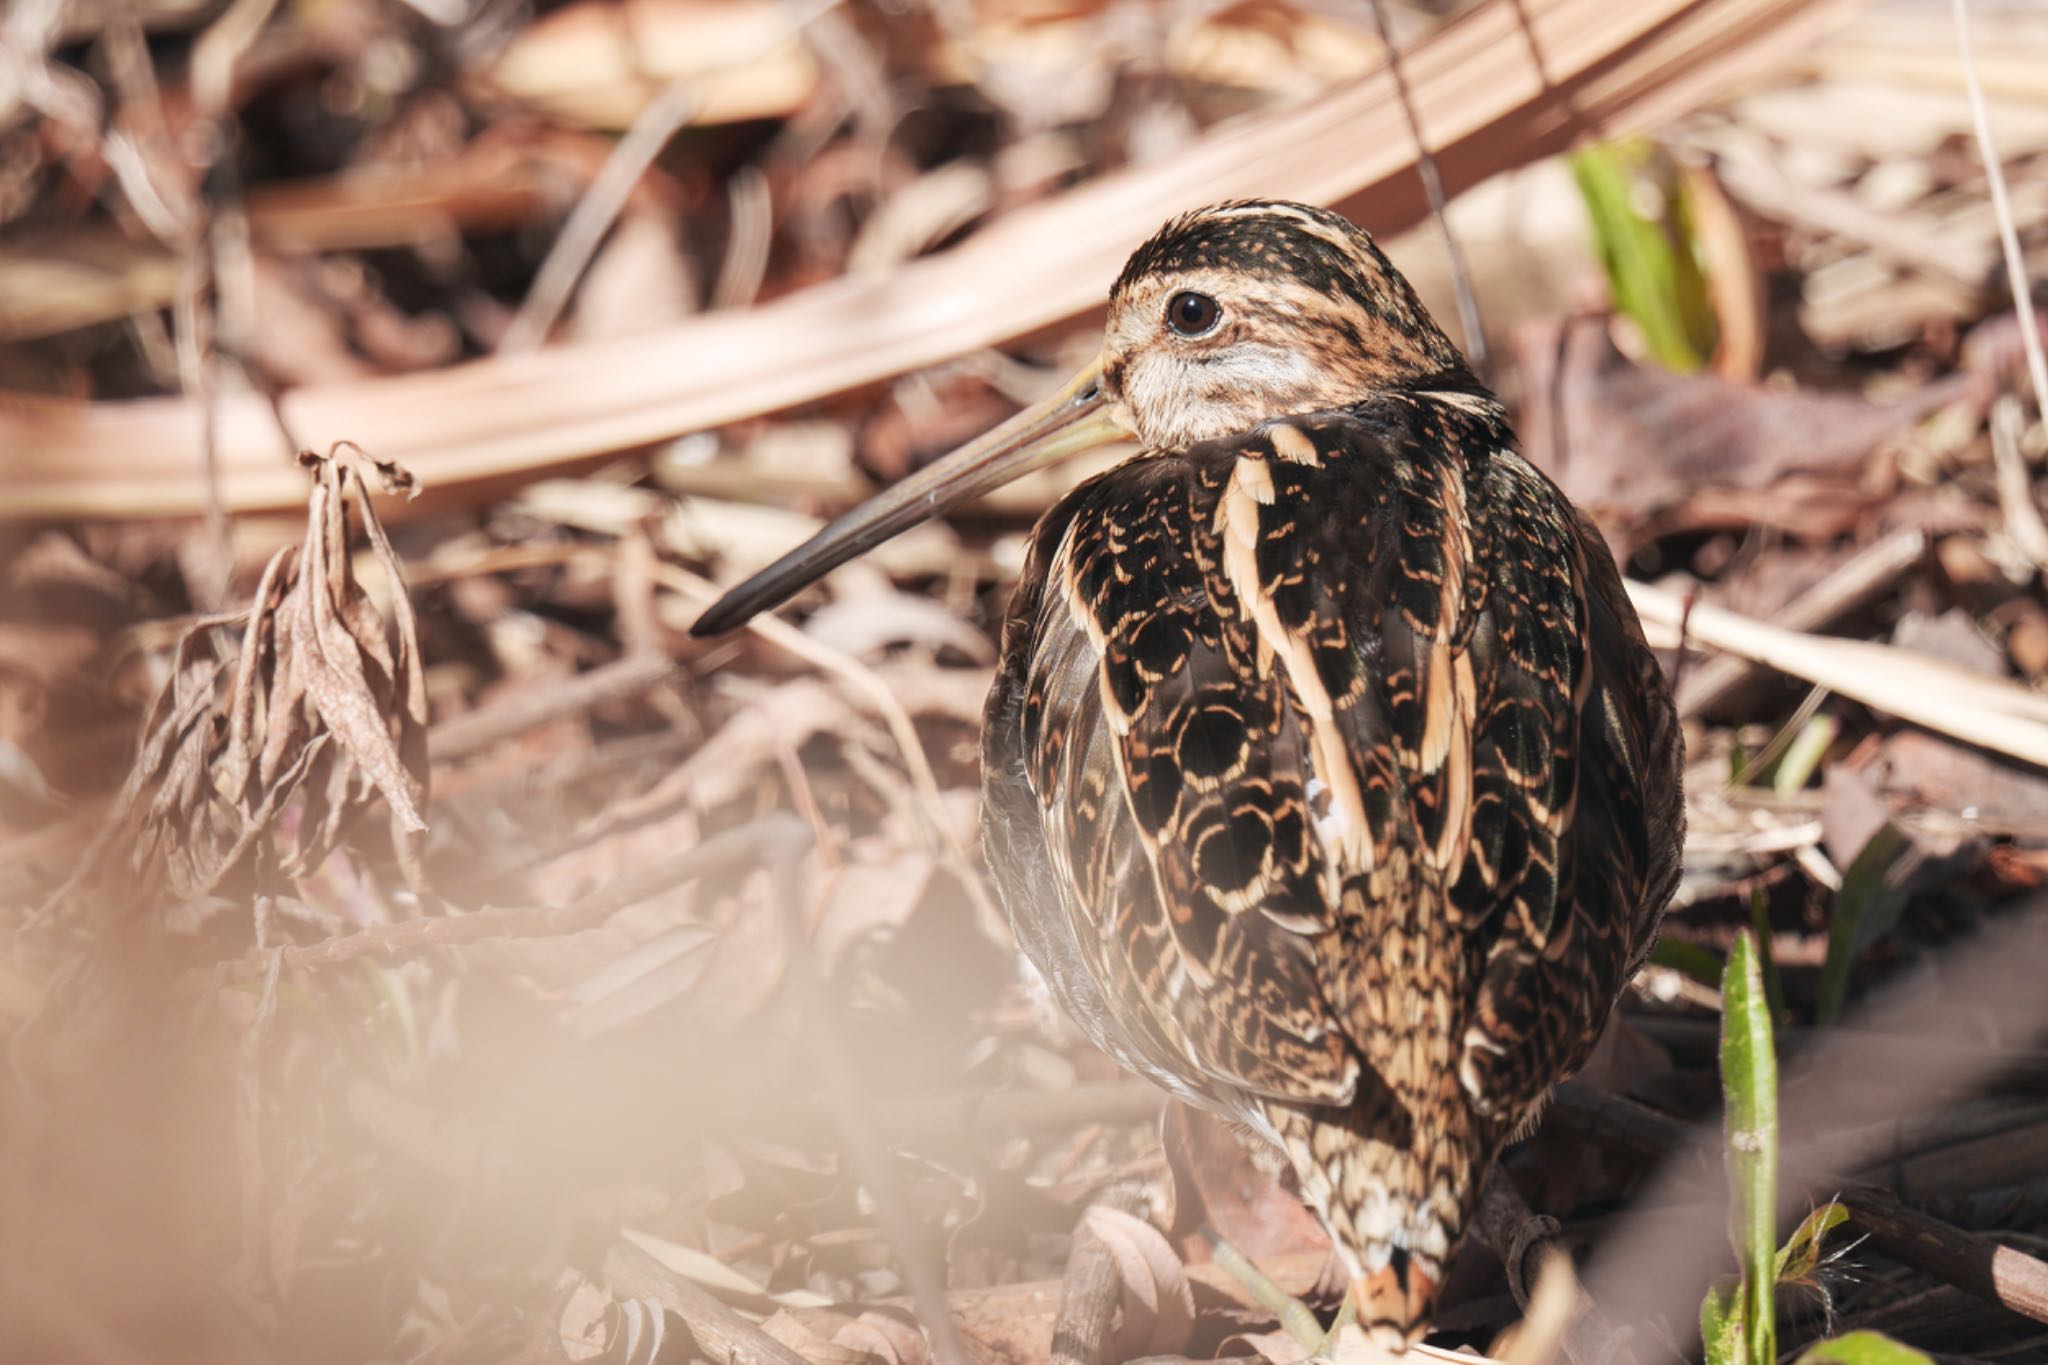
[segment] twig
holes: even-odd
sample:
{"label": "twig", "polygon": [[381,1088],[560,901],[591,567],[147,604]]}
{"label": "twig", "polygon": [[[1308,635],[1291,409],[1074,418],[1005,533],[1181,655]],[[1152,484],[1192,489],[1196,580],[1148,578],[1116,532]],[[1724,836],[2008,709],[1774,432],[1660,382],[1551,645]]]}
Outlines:
{"label": "twig", "polygon": [[1537,1282],[1542,1253],[1551,1247],[1562,1227],[1557,1219],[1548,1215],[1536,1215],[1527,1205],[1510,1177],[1498,1166],[1493,1167],[1482,1190],[1475,1229],[1501,1260],[1517,1306],[1526,1312]]}
{"label": "twig", "polygon": [[637,695],[675,675],[678,666],[666,655],[636,652],[550,685],[531,689],[509,701],[455,716],[430,728],[427,749],[433,762],[447,762],[468,757],[500,741],[560,718],[581,713],[612,699]]}
{"label": "twig", "polygon": [[2006,1327],[2010,1321],[1999,1308],[1991,1307],[1973,1295],[1949,1285],[1938,1284],[1916,1293],[1911,1293],[1833,1322],[1817,1321],[1793,1338],[1781,1343],[1795,1357],[1797,1347],[1822,1335],[1843,1335],[1857,1330],[1878,1331],[1901,1339],[1946,1342],[1977,1331]]}
{"label": "twig", "polygon": [[1416,149],[1418,176],[1422,182],[1432,218],[1441,236],[1454,279],[1461,328],[1465,335],[1465,349],[1474,371],[1484,380],[1488,372],[1489,350],[1479,306],[1463,251],[1448,219],[1446,195],[1436,159],[1425,135],[1385,10],[1384,0],[1368,0],[1385,56],[1386,65]]}
{"label": "twig", "polygon": [[203,245],[195,245],[186,255],[183,283],[174,308],[174,339],[181,390],[196,403],[200,418],[200,467],[204,497],[203,520],[205,548],[197,565],[187,564],[197,605],[204,611],[217,611],[224,605],[233,562],[227,517],[223,506],[218,448],[219,387],[212,381],[211,310],[205,304],[212,291],[213,261]]}
{"label": "twig", "polygon": [[2021,335],[2035,396],[2037,412],[2048,421],[2048,362],[2044,356],[2001,161],[1990,124],[1989,113],[1977,71],[1966,0],[1952,0],[1959,53],[1980,153],[1985,169]]}
{"label": "twig", "polygon": [[[1699,643],[1735,654],[1813,683],[1926,728],[2043,767],[2048,767],[2048,699],[2017,685],[1978,674],[1895,647],[1863,641],[1820,637],[1759,622],[1711,605],[1699,604],[1688,614],[1689,633]],[[1672,627],[1683,608],[1675,594],[1631,580],[1627,592],[1646,622]]]}
{"label": "twig", "polygon": [[1904,1207],[1895,1195],[1878,1187],[1860,1185],[1846,1188],[1840,1198],[1856,1225],[1870,1235],[1871,1242],[1888,1255],[1987,1301],[2042,1322],[2048,1322],[2048,1264],[2026,1253]]}
{"label": "twig", "polygon": [[[1645,1155],[1664,1156],[1666,1170],[1644,1195],[1645,1205],[1691,1199],[1697,1208],[1697,1234],[1675,1235],[1670,1222],[1624,1224],[1608,1235],[1587,1278],[1597,1302],[1624,1321],[1690,1320],[1716,1254],[1710,1228],[1720,1223],[1726,1204],[1717,1187],[1722,1145],[1717,1129],[1688,1134],[1678,1122],[1612,1095],[1588,1100],[1569,1086],[1560,1088],[1556,1113],[1578,1113],[1588,1134],[1611,1144],[1624,1141]],[[1783,1132],[1795,1135],[1864,1124],[1873,1135],[1868,1150],[1830,1142],[1817,1162],[1802,1149],[1786,1148],[1780,1189],[1787,1213],[1808,1191],[1824,1196],[1840,1191],[1838,1173],[1882,1155],[1885,1135],[1880,1119],[1918,1112],[1965,1093],[1998,1068],[1995,1054],[1972,1061],[1901,1055],[1865,1039],[1823,1035],[1780,1088]],[[1962,1042],[1982,1028],[2001,1036],[2029,1036],[2048,1023],[2048,999],[2038,985],[2048,965],[2048,921],[2032,906],[1944,955],[1940,971],[1947,990],[1936,998],[1906,982],[1881,992],[1863,1008],[1898,1032]],[[1881,1067],[1892,1085],[1877,1095],[1840,1082]],[[1994,1258],[1984,1238],[1956,1244],[1989,1265]],[[1993,1276],[1994,1289],[2014,1281],[2030,1293],[2031,1279]],[[2028,1297],[2007,1306],[2023,1312],[2036,1305]],[[1844,1201],[1853,1205],[1860,1187],[1843,1190]],[[1973,1002],[1970,1012],[1955,1009],[1957,998]]]}
{"label": "twig", "polygon": [[702,1354],[718,1365],[809,1365],[802,1357],[703,1289],[665,1267],[643,1249],[623,1240],[608,1249],[603,1270],[604,1280],[615,1296],[622,1299],[651,1298],[684,1321]]}
{"label": "twig", "polygon": [[[2020,448],[2020,438],[2025,424],[2019,401],[2010,394],[2001,395],[1992,405],[1989,423],[1998,497],[2006,531],[2016,548],[2038,568],[2048,572],[2048,532],[2034,494],[2030,473]],[[2044,420],[2048,420],[2048,410],[2044,410]]]}
{"label": "twig", "polygon": [[1569,1253],[1557,1240],[1561,1227],[1557,1218],[1532,1212],[1509,1176],[1496,1164],[1483,1187],[1474,1230],[1501,1260],[1516,1305],[1524,1314],[1525,1329],[1550,1334],[1550,1347],[1533,1340],[1525,1353],[1520,1336],[1509,1361],[1552,1359],[1556,1348],[1577,1365],[1618,1365],[1635,1360],[1622,1334],[1586,1295],[1571,1270]]}
{"label": "twig", "polygon": [[[1773,617],[1785,629],[1811,632],[1822,629],[1879,597],[1925,554],[1927,536],[1917,528],[1897,531],[1854,553]],[[1709,710],[1761,671],[1757,662],[1735,655],[1725,655],[1705,661],[1685,677],[1676,688],[1679,715],[1690,718]]]}
{"label": "twig", "polygon": [[[2048,1264],[2026,1253],[1903,1206],[1894,1193],[1869,1184],[1852,1182],[1839,1185],[1832,1193],[1873,1242],[1894,1259],[2020,1315],[2048,1323]],[[1687,1125],[1620,1096],[1598,1096],[1569,1086],[1559,1089],[1558,1114],[1588,1137],[1653,1160],[1666,1160],[1694,1149]],[[1819,1195],[1829,1189],[1824,1176],[1799,1183]]]}
{"label": "twig", "polygon": [[[943,801],[933,769],[909,714],[874,671],[850,655],[821,643],[772,615],[751,619],[747,628],[765,640],[841,680],[869,701],[884,721],[901,752],[907,772],[918,793],[928,828],[937,845],[960,853],[943,818]],[[714,602],[720,594],[707,580],[665,561],[654,566],[655,580],[700,606]]]}
{"label": "twig", "polygon": [[[1122,1275],[1112,1249],[1084,1221],[1073,1233],[1052,1340],[1050,1365],[1103,1365],[1110,1360],[1123,1288]],[[1139,1217],[1144,1207],[1143,1191],[1136,1183],[1125,1182],[1101,1192],[1094,1204]]]}

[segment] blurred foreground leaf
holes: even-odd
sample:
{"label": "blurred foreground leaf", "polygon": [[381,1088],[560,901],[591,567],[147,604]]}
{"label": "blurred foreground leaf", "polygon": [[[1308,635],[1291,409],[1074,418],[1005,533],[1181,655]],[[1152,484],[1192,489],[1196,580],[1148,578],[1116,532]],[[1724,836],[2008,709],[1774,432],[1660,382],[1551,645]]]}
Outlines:
{"label": "blurred foreground leaf", "polygon": [[1924,1353],[1896,1342],[1876,1332],[1860,1331],[1818,1343],[1798,1357],[1798,1365],[1932,1365],[1932,1359]]}
{"label": "blurred foreground leaf", "polygon": [[1731,1233],[1741,1270],[1741,1286],[1732,1303],[1741,1318],[1739,1337],[1751,1362],[1771,1362],[1776,1358],[1774,1292],[1778,1261],[1775,1231],[1778,1118],[1776,1106],[1777,1069],[1769,1006],[1753,935],[1745,929],[1736,936],[1723,979],[1722,1081],[1725,1107],[1725,1152],[1731,1198]]}
{"label": "blurred foreground leaf", "polygon": [[[1811,1280],[1820,1265],[1825,1235],[1848,1219],[1847,1211],[1833,1200],[1808,1214],[1781,1249],[1775,1243],[1778,1132],[1777,1069],[1772,1023],[1756,941],[1750,930],[1742,930],[1732,946],[1722,984],[1723,1017],[1720,1061],[1725,1110],[1725,1153],[1730,1191],[1730,1235],[1738,1257],[1739,1273],[1715,1283],[1701,1305],[1700,1326],[1707,1365],[1770,1365],[1777,1360],[1775,1291],[1778,1283]],[[1929,1358],[1874,1333],[1858,1332],[1814,1347],[1799,1357],[1800,1362],[1838,1362],[1842,1365],[1913,1365]]]}

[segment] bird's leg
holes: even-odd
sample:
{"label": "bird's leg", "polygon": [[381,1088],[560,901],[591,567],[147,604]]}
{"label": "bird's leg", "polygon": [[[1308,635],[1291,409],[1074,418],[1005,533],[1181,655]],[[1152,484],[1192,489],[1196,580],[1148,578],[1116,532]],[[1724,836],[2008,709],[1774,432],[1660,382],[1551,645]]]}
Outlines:
{"label": "bird's leg", "polygon": [[1346,1293],[1337,1314],[1315,1353],[1320,1357],[1334,1352],[1337,1340],[1345,1327],[1355,1323],[1357,1315],[1357,1300],[1355,1295]]}
{"label": "bird's leg", "polygon": [[[1213,1260],[1235,1279],[1258,1305],[1273,1313],[1283,1330],[1310,1352],[1321,1353],[1336,1326],[1325,1332],[1310,1309],[1298,1299],[1289,1294],[1226,1240],[1205,1230]],[[1345,1311],[1339,1314],[1339,1324],[1352,1305],[1347,1295]]]}

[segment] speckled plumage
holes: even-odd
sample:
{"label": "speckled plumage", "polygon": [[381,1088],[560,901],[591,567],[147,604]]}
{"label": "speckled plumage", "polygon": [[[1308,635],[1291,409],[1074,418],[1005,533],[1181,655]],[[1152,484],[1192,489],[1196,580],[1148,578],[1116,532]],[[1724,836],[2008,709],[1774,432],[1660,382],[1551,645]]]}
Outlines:
{"label": "speckled plumage", "polygon": [[[1355,1277],[1362,1319],[1391,1340],[1416,1334],[1495,1153],[1558,1081],[1585,1061],[1625,980],[1647,952],[1678,872],[1680,748],[1670,697],[1602,541],[1549,480],[1521,459],[1504,413],[1367,236],[1329,212],[1284,204],[1230,204],[1177,219],[1135,253],[1112,293],[1101,386],[1147,449],[1077,489],[1042,519],[1010,610],[984,736],[986,849],[1022,946],[1096,1043],[1175,1093],[1250,1125],[1281,1145]],[[1190,343],[1161,327],[1163,301],[1190,288],[1223,300],[1217,333]]]}

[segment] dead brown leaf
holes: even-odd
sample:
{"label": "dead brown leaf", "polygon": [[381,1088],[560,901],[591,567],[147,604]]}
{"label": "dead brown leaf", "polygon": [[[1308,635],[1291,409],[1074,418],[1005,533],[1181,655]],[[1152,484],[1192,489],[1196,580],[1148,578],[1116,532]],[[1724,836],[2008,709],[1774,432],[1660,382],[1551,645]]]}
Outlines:
{"label": "dead brown leaf", "polygon": [[[246,613],[195,622],[175,646],[170,675],[147,711],[138,755],[93,853],[126,845],[126,861],[148,883],[160,879],[180,898],[203,896],[252,856],[259,876],[295,878],[313,870],[339,844],[355,820],[379,796],[390,814],[392,842],[410,881],[421,883],[416,854],[427,790],[426,696],[415,622],[398,562],[368,496],[372,484],[386,492],[411,493],[411,475],[343,443],[324,456],[302,455],[314,476],[304,543],[271,557]],[[392,591],[389,620],[354,578],[346,511],[352,497]],[[80,880],[101,861],[90,853],[82,862]]]}
{"label": "dead brown leaf", "polygon": [[2042,829],[2048,806],[2048,780],[2032,769],[2001,761],[1987,754],[1922,731],[1903,730],[1886,738],[1869,774],[1883,792],[1913,808],[1959,812],[1969,819],[1980,819],[1994,826]]}
{"label": "dead brown leaf", "polygon": [[813,949],[825,974],[834,974],[847,953],[861,944],[891,936],[904,925],[923,898],[935,868],[931,855],[917,848],[886,851],[879,862],[855,861],[840,868],[812,932]]}
{"label": "dead brown leaf", "polygon": [[1615,347],[1603,319],[1528,323],[1514,332],[1514,353],[1525,384],[1520,426],[1527,452],[1624,549],[1654,521],[1716,525],[1746,522],[1775,525],[1797,533],[1836,534],[1856,515],[1863,469],[1869,457],[1938,409],[1961,399],[1988,401],[1989,387],[1980,376],[1961,374],[1927,385],[1903,402],[1881,405],[1853,395],[1780,390],[1709,375],[1680,375],[1629,360]]}
{"label": "dead brown leaf", "polygon": [[[1176,1232],[1187,1236],[1203,1224],[1250,1259],[1262,1263],[1291,1253],[1329,1251],[1329,1237],[1301,1200],[1282,1181],[1277,1163],[1261,1163],[1240,1139],[1214,1115],[1176,1103],[1167,1107],[1162,1137],[1175,1184]],[[1282,1286],[1298,1295],[1312,1287],[1312,1283]]]}

